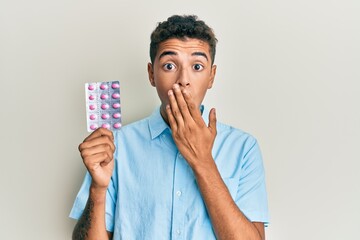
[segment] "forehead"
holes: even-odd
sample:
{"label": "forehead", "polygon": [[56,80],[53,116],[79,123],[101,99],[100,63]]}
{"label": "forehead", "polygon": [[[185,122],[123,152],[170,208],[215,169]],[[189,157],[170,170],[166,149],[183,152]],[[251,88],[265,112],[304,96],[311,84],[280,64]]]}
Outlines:
{"label": "forehead", "polygon": [[190,54],[190,55],[195,52],[201,52],[205,53],[209,58],[210,56],[210,48],[208,43],[199,39],[189,38],[182,39],[172,38],[160,43],[158,49],[157,56],[159,56],[162,52],[167,51],[172,51],[177,53],[180,54],[184,53],[185,54]]}

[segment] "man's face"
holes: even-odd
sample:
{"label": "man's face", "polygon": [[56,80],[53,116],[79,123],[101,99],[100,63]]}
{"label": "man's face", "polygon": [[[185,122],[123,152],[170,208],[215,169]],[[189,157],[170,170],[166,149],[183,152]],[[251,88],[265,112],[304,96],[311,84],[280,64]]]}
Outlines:
{"label": "man's face", "polygon": [[168,91],[173,88],[174,84],[178,84],[182,90],[184,87],[191,95],[196,106],[199,107],[203,100],[207,90],[207,89],[211,89],[216,72],[216,66],[211,64],[211,61],[209,44],[203,41],[196,39],[188,38],[184,40],[176,39],[170,39],[163,42],[159,45],[158,51],[153,64],[149,63],[148,66],[148,73],[150,82],[152,86],[156,87],[161,103],[161,110],[162,116],[166,118],[165,106],[169,103]]}

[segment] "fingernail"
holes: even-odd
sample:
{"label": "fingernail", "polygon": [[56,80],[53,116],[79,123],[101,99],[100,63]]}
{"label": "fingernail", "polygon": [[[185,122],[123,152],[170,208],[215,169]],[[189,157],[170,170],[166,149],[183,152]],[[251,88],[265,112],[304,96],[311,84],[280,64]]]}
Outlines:
{"label": "fingernail", "polygon": [[171,90],[169,90],[168,93],[169,97],[171,95],[173,95],[173,91]]}
{"label": "fingernail", "polygon": [[179,85],[178,84],[174,84],[173,88],[174,86],[174,89],[179,89]]}

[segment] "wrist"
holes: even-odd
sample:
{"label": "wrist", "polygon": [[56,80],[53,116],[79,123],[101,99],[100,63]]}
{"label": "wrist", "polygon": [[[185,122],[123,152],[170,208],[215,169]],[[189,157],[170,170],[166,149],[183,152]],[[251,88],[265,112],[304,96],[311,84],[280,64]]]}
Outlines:
{"label": "wrist", "polygon": [[213,172],[218,172],[217,167],[213,158],[212,159],[212,156],[208,157],[202,161],[195,161],[196,163],[192,168],[194,173],[197,177],[199,176],[212,175]]}
{"label": "wrist", "polygon": [[100,187],[96,186],[93,184],[91,184],[89,191],[89,192],[91,199],[95,202],[105,202],[106,198],[107,188]]}

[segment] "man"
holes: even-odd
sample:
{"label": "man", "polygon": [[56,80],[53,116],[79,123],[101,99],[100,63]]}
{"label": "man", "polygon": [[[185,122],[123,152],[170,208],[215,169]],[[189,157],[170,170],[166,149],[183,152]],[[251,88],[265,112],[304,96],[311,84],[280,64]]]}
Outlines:
{"label": "man", "polygon": [[201,104],[208,89],[212,87],[216,72],[214,63],[216,40],[212,29],[194,16],[171,16],[167,21],[160,23],[151,35],[150,56],[152,61],[148,65],[148,73],[150,84],[156,88],[162,104],[150,117],[128,125],[114,133],[104,129],[99,129],[90,134],[78,147],[88,172],[75,202],[70,216],[79,220],[73,232],[73,239],[207,239],[265,239],[264,224],[268,222],[268,213],[263,164],[259,147],[255,139],[248,134],[216,121],[215,109],[208,110]]}

